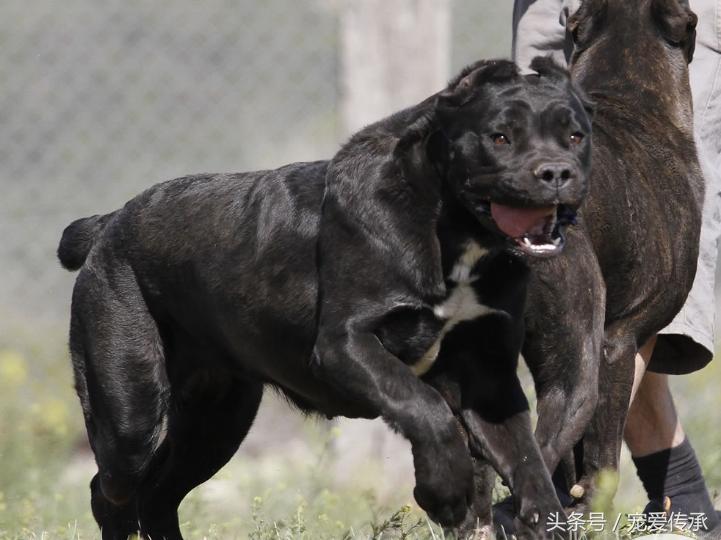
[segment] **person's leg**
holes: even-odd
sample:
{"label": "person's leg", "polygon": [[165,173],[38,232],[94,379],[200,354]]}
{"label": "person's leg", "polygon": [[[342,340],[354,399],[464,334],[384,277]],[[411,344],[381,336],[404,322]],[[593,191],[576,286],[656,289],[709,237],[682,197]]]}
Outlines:
{"label": "person's leg", "polygon": [[635,398],[631,405],[625,432],[625,440],[632,454],[633,460],[650,501],[646,509],[647,513],[663,511],[688,514],[700,512],[706,515],[706,525],[709,530],[719,523],[706,487],[702,472],[694,451],[678,419],[669,386],[667,375],[647,372],[642,380]]}
{"label": "person's leg", "polygon": [[709,530],[719,523],[706,487],[701,469],[693,449],[685,434],[677,415],[671,392],[668,383],[668,375],[645,370],[653,354],[656,338],[652,338],[639,352],[636,359],[636,371],[632,396],[624,434],[624,438],[650,502],[646,508],[646,512],[672,512],[690,514],[699,511],[706,515],[706,525]]}
{"label": "person's leg", "polygon": [[668,375],[648,372],[642,379],[635,397],[631,403],[624,434],[625,441],[633,456],[644,456],[680,445],[684,441],[685,433],[676,413],[675,407],[668,383]]}
{"label": "person's leg", "polygon": [[668,375],[646,371],[653,353],[657,338],[653,336],[639,351],[635,360],[635,371],[633,385],[624,433],[624,439],[634,457],[647,455],[679,445],[686,436],[678,418],[668,383]]}

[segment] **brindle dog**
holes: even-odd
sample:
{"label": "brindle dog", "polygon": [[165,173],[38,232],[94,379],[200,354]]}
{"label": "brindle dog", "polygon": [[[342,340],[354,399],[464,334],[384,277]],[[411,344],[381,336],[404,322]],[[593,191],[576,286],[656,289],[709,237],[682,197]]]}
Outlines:
{"label": "brindle dog", "polygon": [[[694,48],[696,17],[685,2],[677,0],[586,0],[567,23],[575,46],[571,63],[572,76],[595,103],[591,191],[579,214],[579,226],[572,231],[568,249],[558,258],[535,262],[529,294],[526,341],[522,352],[533,373],[537,388],[539,418],[536,435],[548,468],[553,471],[583,434],[575,459],[567,459],[558,476],[570,484],[580,484],[571,491],[575,496],[590,495],[597,472],[603,468],[617,469],[624,425],[634,374],[634,356],[642,345],[670,322],[683,305],[695,275],[704,185],[694,145],[688,71]],[[597,328],[602,321],[603,334],[588,330]]]}

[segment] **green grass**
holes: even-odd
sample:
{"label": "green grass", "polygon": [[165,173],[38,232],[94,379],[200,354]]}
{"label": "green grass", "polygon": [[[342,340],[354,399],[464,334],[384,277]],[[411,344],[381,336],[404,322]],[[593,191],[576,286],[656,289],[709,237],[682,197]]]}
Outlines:
{"label": "green grass", "polygon": [[[428,521],[412,500],[412,478],[400,482],[387,478],[383,464],[371,457],[354,466],[353,472],[341,481],[328,473],[338,465],[332,448],[336,430],[309,419],[293,437],[303,441],[266,454],[239,453],[222,471],[183,500],[180,511],[182,530],[188,539],[232,539],[277,540],[294,539],[322,540],[379,538],[388,539],[444,539],[442,531]],[[29,334],[17,330],[0,334],[0,540],[33,539],[94,539],[100,537],[90,512],[88,484],[95,466],[87,449],[80,410],[74,393],[63,331],[46,330]],[[702,463],[711,492],[717,493],[721,485],[721,430],[716,429],[721,397],[712,381],[721,381],[721,367],[714,363],[703,372],[674,380],[673,385],[680,412]],[[610,514],[639,511],[645,501],[627,456],[623,464],[620,486],[613,511],[608,500],[597,503]]]}
{"label": "green grass", "polygon": [[[248,456],[241,453],[212,479],[186,497],[180,508],[181,527],[187,538],[319,539],[364,538],[442,538],[442,532],[430,523],[413,502],[411,484],[400,485],[394,494],[380,498],[374,489],[373,478],[381,474],[378,466],[371,461],[361,465],[355,473],[356,478],[339,484],[325,473],[334,458],[328,448],[337,432],[316,422],[307,421],[300,431],[290,435],[304,439],[300,452],[276,452],[269,455]],[[62,334],[43,333],[43,339],[20,332],[9,332],[0,339],[0,540],[31,539],[87,539],[100,538],[90,511],[88,482],[96,469],[87,448],[80,410],[72,385],[71,371]]]}

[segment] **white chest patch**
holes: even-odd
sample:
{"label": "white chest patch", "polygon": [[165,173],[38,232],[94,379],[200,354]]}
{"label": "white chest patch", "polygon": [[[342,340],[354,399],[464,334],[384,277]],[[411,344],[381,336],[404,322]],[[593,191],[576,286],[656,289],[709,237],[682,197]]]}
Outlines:
{"label": "white chest patch", "polygon": [[468,242],[464,251],[458,259],[451,272],[448,279],[459,284],[464,283],[470,283],[476,280],[478,276],[471,276],[470,273],[477,262],[483,257],[488,254],[488,250],[480,246],[474,241]]}
{"label": "white chest patch", "polygon": [[448,296],[443,302],[434,306],[433,311],[436,317],[445,322],[436,340],[427,352],[412,367],[413,372],[419,376],[423,375],[431,368],[439,353],[442,341],[447,333],[451,331],[458,323],[499,312],[479,302],[474,290],[471,284],[479,278],[471,273],[474,265],[489,252],[474,242],[469,242],[464,252],[459,258],[448,277],[449,280],[455,283]]}

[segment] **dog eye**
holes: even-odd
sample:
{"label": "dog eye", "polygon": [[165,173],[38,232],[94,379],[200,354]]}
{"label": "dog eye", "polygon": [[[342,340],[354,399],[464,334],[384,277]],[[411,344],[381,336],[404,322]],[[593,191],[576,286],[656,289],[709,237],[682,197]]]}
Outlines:
{"label": "dog eye", "polygon": [[575,145],[580,145],[584,138],[583,134],[579,132],[574,132],[570,137],[570,142]]}
{"label": "dog eye", "polygon": [[503,134],[499,133],[491,134],[491,138],[494,144],[498,146],[510,144],[510,142],[508,138]]}

